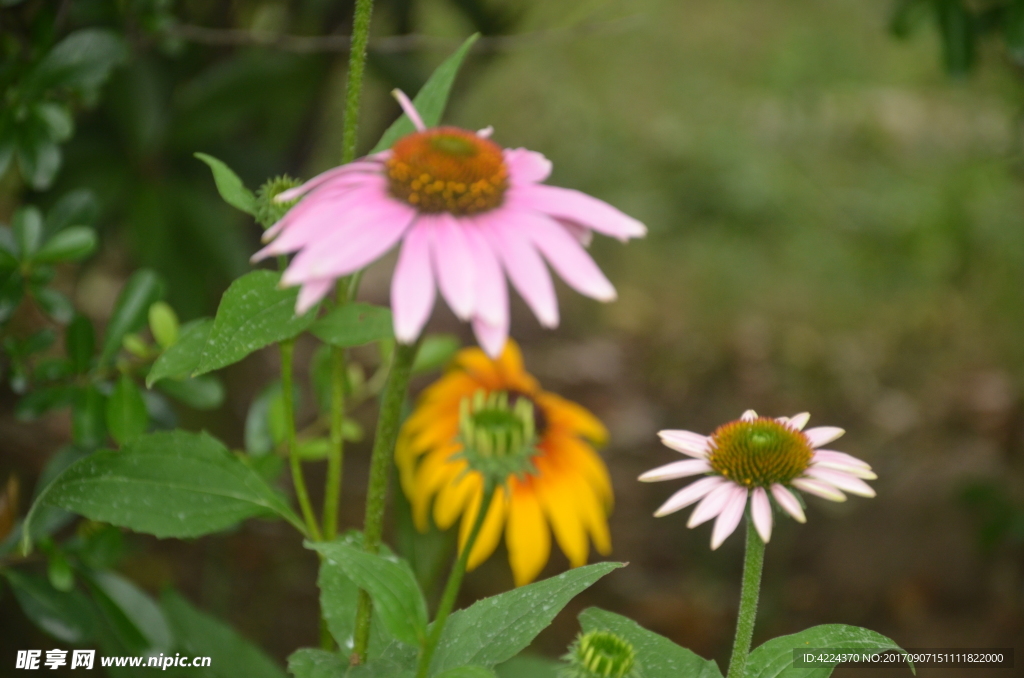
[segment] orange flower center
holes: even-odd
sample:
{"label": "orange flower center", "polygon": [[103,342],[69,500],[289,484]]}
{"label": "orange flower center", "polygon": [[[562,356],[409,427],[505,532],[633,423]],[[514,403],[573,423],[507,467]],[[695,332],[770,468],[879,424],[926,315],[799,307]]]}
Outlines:
{"label": "orange flower center", "polygon": [[767,487],[775,483],[787,484],[802,474],[810,463],[813,453],[809,440],[804,434],[768,417],[760,417],[752,421],[733,421],[718,428],[711,436],[712,448],[708,455],[708,461],[714,471],[735,482],[750,487]]}
{"label": "orange flower center", "polygon": [[409,203],[422,212],[434,213],[447,212],[462,216],[491,210],[501,205],[508,185],[508,172],[501,149],[498,145],[469,131],[451,127],[440,127],[410,134],[396,142],[386,166],[390,191],[393,196]]}

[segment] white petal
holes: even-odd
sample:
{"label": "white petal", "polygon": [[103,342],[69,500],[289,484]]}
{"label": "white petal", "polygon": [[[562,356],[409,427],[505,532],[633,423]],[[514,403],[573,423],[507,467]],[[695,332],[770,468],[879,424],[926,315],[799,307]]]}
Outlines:
{"label": "white petal", "polygon": [[821,461],[828,460],[855,466],[860,466],[866,469],[872,469],[871,465],[860,459],[846,453],[830,450],[823,450],[819,449],[814,452],[814,461]]}
{"label": "white petal", "polygon": [[676,492],[655,512],[654,517],[661,517],[677,511],[701,499],[717,487],[726,482],[722,477],[714,476],[699,480]]}
{"label": "white petal", "polygon": [[810,415],[807,411],[793,416],[788,421],[788,425],[792,428],[798,431],[802,430],[809,420]]}
{"label": "white petal", "polygon": [[744,421],[751,421],[756,420],[758,416],[756,412],[752,409],[748,409],[741,415],[740,419]]}
{"label": "white petal", "polygon": [[821,468],[830,469],[846,473],[855,477],[867,480],[872,480],[877,479],[877,475],[872,471],[861,466],[855,466],[832,461],[821,461],[813,460],[811,468]]}
{"label": "white petal", "polygon": [[844,429],[836,427],[816,427],[804,431],[813,448],[816,448],[833,441],[840,437],[845,433]]}
{"label": "white petal", "polygon": [[773,523],[772,508],[766,492],[764,488],[758,487],[753,490],[751,494],[751,512],[754,525],[763,542],[767,544],[770,540]]}
{"label": "white petal", "polygon": [[675,462],[650,470],[639,476],[638,480],[645,482],[652,482],[682,478],[705,473],[711,470],[710,464],[706,461],[702,459],[694,459]]}
{"label": "white petal", "polygon": [[772,495],[783,509],[796,520],[801,523],[806,523],[806,518],[803,509],[798,499],[783,485],[776,483],[771,486]]}
{"label": "white petal", "polygon": [[858,478],[843,472],[817,467],[811,467],[806,472],[807,476],[830,484],[842,490],[856,495],[870,498],[876,496],[876,492],[868,485]]}
{"label": "white petal", "polygon": [[705,457],[709,448],[709,440],[707,436],[684,430],[662,430],[658,434],[663,443],[670,448],[693,457],[701,458]]}
{"label": "white petal", "polygon": [[748,494],[748,490],[744,487],[735,487],[726,505],[718,516],[712,534],[711,549],[716,550],[735,530],[743,516]]}
{"label": "white petal", "polygon": [[733,495],[733,490],[738,486],[730,481],[727,481],[709,493],[695,508],[687,523],[688,528],[695,527],[719,515]]}
{"label": "white petal", "polygon": [[845,495],[832,485],[823,481],[807,478],[798,478],[792,482],[793,486],[803,491],[832,501],[841,502],[846,500]]}

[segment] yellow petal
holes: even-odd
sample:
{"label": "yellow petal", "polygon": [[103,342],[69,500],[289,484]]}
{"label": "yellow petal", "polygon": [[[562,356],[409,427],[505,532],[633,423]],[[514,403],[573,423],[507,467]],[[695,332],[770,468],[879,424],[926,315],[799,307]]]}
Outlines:
{"label": "yellow petal", "polygon": [[579,473],[592,488],[604,507],[606,513],[611,511],[613,503],[613,495],[609,473],[603,460],[589,445],[579,439],[569,438],[563,438],[552,442],[551,448],[555,454],[564,459],[565,464]]}
{"label": "yellow petal", "polygon": [[[467,563],[467,570],[471,571],[487,559],[494,551],[500,539],[501,533],[504,526],[507,509],[507,504],[504,488],[497,488],[481,529]],[[460,554],[467,541],[479,510],[483,492],[481,487],[479,492],[474,496],[470,508],[465,512],[460,526],[459,543]]]}
{"label": "yellow petal", "polygon": [[554,474],[545,474],[537,463],[541,474],[534,478],[534,485],[545,513],[552,526],[558,544],[569,560],[572,567],[577,567],[586,563],[589,547],[586,533],[575,506],[577,498],[572,491],[572,487]]}
{"label": "yellow petal", "polygon": [[449,528],[463,512],[471,499],[481,491],[482,484],[479,474],[473,472],[462,475],[461,468],[465,468],[465,462],[461,462],[460,473],[448,484],[440,490],[434,504],[434,522],[442,530]]}
{"label": "yellow petal", "polygon": [[607,430],[597,417],[580,405],[549,392],[543,392],[536,395],[535,400],[544,410],[550,424],[555,427],[564,428],[599,445],[604,444],[609,436]]}
{"label": "yellow petal", "polygon": [[550,530],[544,518],[543,511],[531,486],[526,484],[513,490],[506,532],[506,544],[509,554],[509,559],[516,587],[531,583],[543,569],[550,556],[551,541]]}
{"label": "yellow petal", "polygon": [[576,499],[575,504],[578,510],[580,518],[587,529],[597,551],[603,555],[608,555],[611,551],[611,539],[605,512],[602,508],[598,499],[590,486],[580,479],[576,484],[574,495]]}
{"label": "yellow petal", "polygon": [[428,528],[428,517],[431,500],[438,489],[447,486],[461,467],[448,461],[448,455],[441,452],[434,452],[427,457],[417,470],[411,485],[411,491],[406,491],[412,506],[413,517],[417,529],[424,533]]}

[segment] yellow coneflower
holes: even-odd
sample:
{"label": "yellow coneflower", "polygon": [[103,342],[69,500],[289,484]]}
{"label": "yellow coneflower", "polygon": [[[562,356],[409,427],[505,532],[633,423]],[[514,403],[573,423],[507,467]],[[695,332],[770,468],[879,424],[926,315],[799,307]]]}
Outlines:
{"label": "yellow coneflower", "polygon": [[468,467],[459,437],[460,409],[464,400],[503,392],[512,406],[525,398],[533,407],[537,443],[531,469],[519,477],[512,475],[495,493],[492,504],[469,559],[468,569],[473,569],[493,553],[504,529],[510,564],[517,587],[533,581],[547,563],[551,546],[551,532],[574,568],[586,563],[591,540],[599,554],[609,554],[611,546],[607,522],[613,499],[608,471],[593,447],[605,443],[608,432],[598,419],[583,407],[541,389],[536,379],[525,371],[519,347],[510,339],[498,359],[490,359],[480,348],[465,348],[456,355],[451,368],[422,394],[416,408],[403,427],[395,452],[403,489],[411,503],[416,527],[423,532],[428,528],[432,505],[433,521],[441,529],[447,529],[461,516],[459,545],[461,549],[473,525],[482,498],[484,483],[482,476]]}

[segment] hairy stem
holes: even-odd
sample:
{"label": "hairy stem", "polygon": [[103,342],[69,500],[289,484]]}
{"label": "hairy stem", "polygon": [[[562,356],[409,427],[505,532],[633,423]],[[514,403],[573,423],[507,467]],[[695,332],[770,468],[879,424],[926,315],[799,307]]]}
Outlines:
{"label": "hairy stem", "polygon": [[737,628],[727,678],[744,678],[754,630],[764,558],[765,545],[755,529],[749,512],[746,518],[746,545]]}
{"label": "hairy stem", "polygon": [[342,164],[348,163],[355,159],[357,138],[358,118],[365,68],[367,45],[373,5],[373,0],[356,0],[349,60],[348,78],[346,87],[344,121],[342,147]]}
{"label": "hairy stem", "polygon": [[281,364],[281,377],[285,416],[286,434],[289,453],[291,473],[297,497],[308,532],[308,536],[316,541],[322,540],[321,533],[311,506],[298,453],[293,398],[293,364],[294,340],[287,340],[279,344]]}
{"label": "hairy stem", "polygon": [[427,678],[432,657],[443,632],[447,619],[454,607],[473,547],[481,530],[491,505],[495,492],[495,487],[492,481],[486,480],[479,510],[468,538],[453,567],[443,593],[437,614],[425,646],[421,652],[416,678]]}
{"label": "hairy stem", "polygon": [[[364,548],[367,552],[376,554],[380,547],[389,477],[403,407],[414,360],[419,346],[418,342],[412,345],[396,344],[388,381],[383,394],[371,459],[364,527]],[[372,605],[369,595],[361,590],[357,611],[353,663],[364,663],[368,644]]]}

